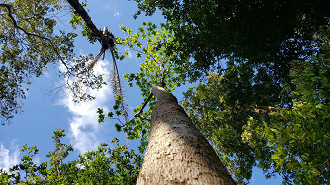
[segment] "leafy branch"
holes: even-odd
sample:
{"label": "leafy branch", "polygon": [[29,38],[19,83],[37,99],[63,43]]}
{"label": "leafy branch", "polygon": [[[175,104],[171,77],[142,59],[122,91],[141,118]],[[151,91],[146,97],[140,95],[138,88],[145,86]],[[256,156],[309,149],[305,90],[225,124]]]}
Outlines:
{"label": "leafy branch", "polygon": [[5,7],[8,11],[8,15],[11,20],[12,20],[14,27],[22,31],[27,35],[29,36],[33,36],[38,37],[45,40],[50,41],[50,39],[45,37],[44,36],[29,32],[24,29],[17,24],[17,22],[12,13],[13,6],[10,4],[1,3],[0,6],[1,7]]}
{"label": "leafy branch", "polygon": [[[9,18],[10,18],[13,24],[14,28],[16,28],[24,32],[26,35],[40,38],[41,39],[48,41],[53,50],[59,58],[64,66],[65,66],[68,71],[69,71],[69,68],[66,63],[63,59],[59,52],[57,51],[56,47],[52,44],[52,40],[46,37],[35,33],[29,32],[25,29],[18,25],[17,21],[16,20],[13,15],[12,8],[13,10],[13,6],[10,4],[1,3],[0,6],[1,7],[3,7],[7,9]],[[27,18],[23,20],[27,20],[32,18]]]}

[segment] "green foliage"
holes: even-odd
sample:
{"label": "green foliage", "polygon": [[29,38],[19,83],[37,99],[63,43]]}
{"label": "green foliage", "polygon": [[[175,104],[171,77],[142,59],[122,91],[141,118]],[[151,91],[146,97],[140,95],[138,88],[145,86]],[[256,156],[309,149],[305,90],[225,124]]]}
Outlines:
{"label": "green foliage", "polygon": [[[203,72],[211,71],[216,73],[210,74],[207,84],[202,84],[187,91],[183,104],[189,114],[199,128],[212,143],[224,162],[240,183],[251,177],[253,165],[263,169],[268,177],[277,172],[283,175],[285,183],[314,183],[321,184],[326,183],[329,178],[328,170],[329,152],[325,144],[329,143],[326,124],[329,120],[329,88],[329,58],[328,54],[329,40],[329,22],[330,14],[326,7],[330,6],[329,1],[320,1],[316,3],[311,1],[232,1],[208,0],[194,1],[136,0],[139,9],[136,16],[145,11],[147,15],[151,15],[159,8],[168,22],[167,27],[175,36],[173,40],[177,49],[182,52],[184,56],[191,55],[196,61],[184,61],[184,64],[191,63],[190,70],[183,72],[193,81],[199,78]],[[172,61],[176,64],[182,64],[180,54]],[[227,59],[227,65],[221,66],[221,59]],[[137,77],[126,75],[129,80]]]}
{"label": "green foliage", "polygon": [[[212,66],[217,66],[219,59],[236,57],[257,64],[266,64],[273,63],[279,71],[286,71],[291,60],[304,57],[318,51],[324,40],[320,36],[323,28],[329,25],[330,12],[328,10],[330,3],[329,1],[299,1],[291,0],[285,1],[279,0],[269,1],[265,0],[255,1],[248,0],[240,1],[212,0],[201,0],[197,1],[183,0],[136,0],[139,11],[136,16],[144,11],[147,15],[151,15],[159,8],[170,25],[170,30],[174,31],[175,39],[179,44],[179,50],[187,54],[191,54],[195,59],[193,68],[194,70],[192,77],[196,78],[202,71],[213,70]],[[288,74],[283,74],[282,78],[286,78]],[[177,63],[180,63],[180,58],[178,58]]]}
{"label": "green foliage", "polygon": [[[250,179],[252,175],[252,169],[255,165],[257,159],[270,157],[269,153],[269,149],[265,147],[266,141],[258,138],[257,139],[258,148],[257,146],[255,150],[241,139],[242,129],[249,117],[253,115],[260,117],[266,117],[263,115],[259,115],[249,110],[248,101],[240,102],[253,93],[250,93],[243,91],[235,91],[239,88],[244,88],[244,86],[251,83],[234,78],[229,81],[226,77],[215,74],[210,74],[207,84],[201,84],[194,88],[191,88],[184,94],[186,98],[182,101],[182,105],[190,117],[199,129],[204,135],[213,145],[214,149],[218,152],[219,156],[227,167],[231,174],[235,175],[236,181],[243,182],[244,178]],[[235,69],[229,69],[228,74],[229,78]],[[232,89],[227,87],[237,87],[237,89]],[[255,87],[246,86],[252,89]],[[263,167],[268,167],[265,163]]]}
{"label": "green foliage", "polygon": [[[122,31],[131,34],[131,36],[126,36],[124,40],[120,39],[116,40],[120,43],[127,46],[136,52],[137,58],[141,58],[143,56],[145,60],[140,65],[140,71],[136,74],[125,74],[124,77],[128,80],[129,86],[133,86],[133,80],[136,84],[141,89],[143,97],[149,97],[150,89],[159,82],[165,82],[167,90],[171,91],[175,90],[175,87],[185,83],[185,72],[189,70],[189,65],[178,65],[173,63],[173,60],[178,57],[181,53],[176,47],[177,43],[174,40],[173,33],[169,31],[167,24],[161,24],[158,30],[156,25],[150,22],[142,22],[143,27],[138,28],[138,32],[132,34],[132,30],[121,25],[120,27]],[[183,63],[188,61],[189,57],[183,58]],[[121,56],[122,60],[129,53],[125,53]]]}
{"label": "green foliage", "polygon": [[102,142],[97,151],[93,151],[85,153],[84,156],[80,155],[77,161],[79,165],[83,166],[83,169],[80,169],[81,172],[78,174],[82,177],[75,183],[92,184],[135,184],[139,172],[139,168],[142,163],[142,159],[140,155],[136,154],[133,150],[128,150],[126,146],[121,146],[118,144],[119,140],[116,138],[111,142],[117,144],[116,148],[112,149],[107,148],[108,145]]}
{"label": "green foliage", "polygon": [[103,123],[105,118],[105,115],[103,113],[103,109],[100,108],[99,107],[97,112],[98,114],[98,123]]}
{"label": "green foliage", "polygon": [[73,39],[76,35],[69,33],[67,34],[61,31],[56,30],[57,21],[54,17],[59,16],[64,6],[62,1],[49,0],[41,1],[37,0],[25,1],[10,1],[6,0],[1,2],[0,9],[1,14],[0,25],[0,43],[1,48],[0,61],[0,97],[2,124],[4,124],[16,114],[22,106],[21,99],[25,99],[25,94],[27,90],[27,84],[31,84],[30,79],[36,76],[40,76],[43,72],[47,64],[65,60],[72,57]]}
{"label": "green foliage", "polygon": [[300,183],[315,184],[326,184],[330,177],[329,168],[330,150],[327,146],[330,141],[330,136],[329,131],[330,127],[329,123],[330,117],[330,81],[329,77],[330,73],[330,46],[325,44],[319,56],[314,57],[309,61],[304,63],[297,61],[294,62],[294,69],[292,72],[292,80],[297,85],[295,90],[290,93],[293,98],[293,105],[290,110],[284,109],[276,113],[268,122],[264,124],[265,129],[258,130],[257,134],[262,135],[267,140],[274,151],[274,155],[272,157],[275,169],[284,175],[285,179],[293,181],[296,184]]}
{"label": "green foliage", "polygon": [[[144,57],[144,61],[140,65],[140,69],[138,73],[125,74],[124,76],[128,81],[129,87],[133,87],[134,81],[141,91],[141,95],[144,99],[144,101],[148,98],[151,88],[159,82],[163,82],[166,84],[165,88],[170,92],[176,89],[175,87],[185,83],[186,77],[185,71],[189,71],[189,66],[187,62],[185,65],[178,65],[172,62],[175,58],[183,54],[175,48],[177,44],[174,39],[172,32],[168,31],[168,24],[161,24],[159,30],[156,25],[150,22],[143,22],[142,27],[138,28],[138,30],[135,34],[130,28],[127,28],[122,25],[120,27],[122,31],[128,33],[130,36],[125,37],[124,39],[120,38],[116,39],[118,43],[126,46],[131,50],[136,53],[137,58],[141,58]],[[146,141],[149,135],[149,129],[151,110],[155,103],[152,99],[149,103],[149,109],[139,115],[139,120],[134,119],[124,124],[115,124],[116,131],[126,131],[128,139],[140,139],[141,141],[140,152],[143,153],[147,145]],[[113,108],[117,117],[123,113],[119,109],[122,97],[118,96],[115,101],[115,104]],[[128,50],[123,53],[117,55],[117,59],[124,60],[127,55],[128,57]],[[141,107],[139,106],[134,109],[134,113],[140,111]],[[188,55],[186,58],[182,58],[183,62],[189,60]],[[109,116],[111,119],[114,114],[111,111]]]}
{"label": "green foliage", "polygon": [[119,184],[117,185],[135,184],[136,182],[140,167],[142,163],[142,156],[137,153],[133,150],[128,150],[126,146],[120,146],[117,137],[112,142],[116,146],[112,149],[105,143],[101,143],[97,151],[91,151],[79,156],[76,160],[64,162],[72,149],[71,145],[67,145],[61,142],[61,138],[65,137],[64,130],[58,129],[54,132],[53,138],[55,145],[55,149],[47,155],[49,162],[44,162],[40,164],[36,164],[33,160],[39,151],[36,146],[28,147],[24,145],[21,151],[27,153],[21,158],[21,163],[13,167],[7,172],[2,169],[0,171],[0,183],[3,184]]}
{"label": "green foliage", "polygon": [[66,86],[69,90],[72,95],[72,101],[77,102],[88,101],[96,98],[90,94],[90,89],[99,89],[108,84],[105,80],[104,74],[96,74],[92,69],[88,69],[89,63],[95,58],[91,55],[74,57],[64,65],[60,75],[63,76],[66,82]]}
{"label": "green foliage", "polygon": [[313,56],[309,61],[292,61],[290,75],[291,83],[284,83],[282,89],[276,90],[266,78],[259,78],[257,72],[239,65],[234,65],[230,62],[227,63],[228,69],[221,75],[213,73],[209,75],[207,84],[201,84],[188,90],[182,103],[188,114],[201,131],[211,142],[221,158],[240,183],[251,178],[252,168],[256,166],[264,170],[267,178],[276,173],[280,173],[287,184],[325,184],[330,177],[328,172],[330,151],[326,145],[330,142],[329,127],[330,104],[329,106],[330,90],[329,45],[325,44],[318,56]]}

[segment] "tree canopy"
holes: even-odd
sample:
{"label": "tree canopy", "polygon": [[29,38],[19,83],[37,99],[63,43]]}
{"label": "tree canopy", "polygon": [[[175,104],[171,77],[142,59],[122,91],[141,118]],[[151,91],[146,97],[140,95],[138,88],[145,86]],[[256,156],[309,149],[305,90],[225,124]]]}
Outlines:
{"label": "tree canopy", "polygon": [[[173,1],[135,0],[138,4],[139,10],[136,17],[144,11],[148,15],[152,15],[158,8],[162,13],[170,26],[179,50],[193,57],[193,63],[189,77],[194,80],[203,74],[208,74],[207,82],[189,90],[185,95],[184,105],[186,110],[201,130],[213,143],[223,160],[239,181],[251,178],[252,167],[256,165],[261,168],[270,176],[273,172],[282,173],[285,183],[325,183],[329,179],[327,171],[329,156],[329,150],[323,146],[328,142],[329,137],[326,133],[328,118],[316,115],[328,115],[329,99],[327,91],[329,63],[328,55],[329,41],[329,19],[329,1],[304,1],[300,2],[292,1],[222,1],[218,0],[206,1]],[[305,156],[319,156],[316,160]],[[306,140],[299,139],[302,133]],[[181,64],[180,58],[174,62]],[[308,124],[312,119],[314,124]],[[214,72],[209,74],[204,72]]]}
{"label": "tree canopy", "polygon": [[[226,71],[224,75],[213,73],[209,76],[208,81],[188,90],[182,103],[188,113],[198,127],[213,144],[215,148],[232,173],[240,180],[252,178],[252,167],[256,166],[264,170],[268,177],[275,173],[280,173],[286,183],[303,184],[325,184],[329,178],[327,170],[330,151],[326,146],[329,141],[329,87],[329,46],[325,46],[322,53],[317,57],[303,63],[294,60],[290,75],[292,82],[295,86],[295,90],[284,88],[281,93],[259,90],[258,89],[262,88],[256,79],[247,78],[251,72],[237,74],[238,69],[234,66]],[[274,94],[289,96],[293,105],[281,106],[281,101],[271,101]],[[232,85],[238,87],[234,92],[227,89],[233,89]],[[235,73],[234,77],[229,75]]]}
{"label": "tree canopy", "polygon": [[319,51],[322,44],[327,36],[323,31],[328,29],[330,14],[327,7],[330,6],[329,1],[296,1],[292,0],[284,1],[279,0],[273,1],[262,0],[257,2],[248,0],[240,1],[206,0],[193,1],[189,0],[135,0],[138,4],[139,10],[136,15],[137,16],[143,12],[147,15],[152,15],[158,8],[171,26],[171,30],[174,32],[175,38],[180,44],[180,50],[193,56],[195,60],[195,72],[202,70],[206,71],[216,64],[220,59],[227,58],[239,58],[243,61],[247,60],[251,63],[256,64],[264,64],[273,65],[274,70],[278,69],[277,73],[280,73],[288,67],[291,60],[296,60],[301,59]]}
{"label": "tree canopy", "polygon": [[64,11],[65,6],[63,1],[56,1],[52,0],[42,1],[37,0],[29,1],[10,1],[6,0],[0,3],[0,11],[1,15],[0,24],[0,41],[1,45],[0,66],[0,92],[1,102],[0,106],[1,110],[1,123],[5,125],[19,111],[22,106],[22,99],[25,99],[25,95],[31,78],[35,76],[39,76],[44,72],[46,65],[60,61],[64,63],[67,60],[72,58],[73,46],[73,39],[76,35],[71,33],[67,33],[55,29],[60,16]]}

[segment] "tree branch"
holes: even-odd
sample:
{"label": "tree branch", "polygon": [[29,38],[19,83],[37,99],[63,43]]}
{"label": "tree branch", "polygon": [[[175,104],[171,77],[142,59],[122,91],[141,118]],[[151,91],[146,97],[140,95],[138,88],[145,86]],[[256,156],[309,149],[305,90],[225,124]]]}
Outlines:
{"label": "tree branch", "polygon": [[154,94],[150,93],[147,99],[142,106],[140,110],[140,111],[135,114],[134,113],[134,117],[139,117],[139,116],[143,111],[143,110],[152,97],[153,95]]}
{"label": "tree branch", "polygon": [[33,33],[27,31],[18,25],[16,20],[13,16],[12,14],[12,10],[13,6],[9,4],[6,4],[2,3],[1,2],[0,7],[5,7],[8,11],[8,15],[9,17],[12,21],[15,28],[19,29],[25,33],[26,35],[31,36],[35,36],[40,38],[43,39],[50,41],[50,39],[40,35]]}
{"label": "tree branch", "polygon": [[92,21],[89,15],[88,14],[79,2],[78,0],[67,0],[67,1],[74,9],[78,15],[82,17],[82,18],[85,22],[87,26],[98,39],[102,44],[102,41],[107,41],[106,37],[100,32]]}
{"label": "tree branch", "polygon": [[17,22],[12,13],[12,10],[13,6],[9,4],[0,3],[0,7],[3,7],[7,9],[8,11],[8,15],[11,20],[12,20],[14,27],[22,31],[27,35],[29,36],[33,36],[49,41],[49,43],[53,49],[60,59],[63,65],[68,69],[69,69],[65,62],[64,61],[61,56],[58,52],[53,44],[52,45],[51,39],[48,38],[37,34],[26,31],[25,29],[19,26]]}
{"label": "tree branch", "polygon": [[[98,29],[97,28],[84,8],[79,2],[78,0],[67,0],[67,1],[72,7],[75,11],[75,13],[79,15],[84,21],[87,27],[92,31],[92,35],[96,37],[103,47],[106,47],[103,49],[108,49],[108,46],[113,47],[115,44],[115,38],[110,32],[109,35],[105,35],[103,32]],[[114,37],[111,37],[112,36]]]}
{"label": "tree branch", "polygon": [[[276,112],[280,110],[290,110],[286,108],[278,108],[271,106],[258,106],[256,105],[248,107],[239,105],[234,105],[233,109],[234,108],[236,108],[241,110],[244,111],[252,113],[255,113],[265,115],[269,115],[269,116],[274,114]],[[220,109],[221,110],[222,110],[221,106]]]}
{"label": "tree branch", "polygon": [[[151,92],[148,97],[147,99],[142,106],[139,112],[138,112],[133,116],[135,117],[139,117],[139,116],[143,111],[143,110],[152,97],[153,95],[153,93]],[[162,82],[158,82],[157,85],[158,86],[164,88],[165,86],[165,85],[164,81],[160,81]]]}

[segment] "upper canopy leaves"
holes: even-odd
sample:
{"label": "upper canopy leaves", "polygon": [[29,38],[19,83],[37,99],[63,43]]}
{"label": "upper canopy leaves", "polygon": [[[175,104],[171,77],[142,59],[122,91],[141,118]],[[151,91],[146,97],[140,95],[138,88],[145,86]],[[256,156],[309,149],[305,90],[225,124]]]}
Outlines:
{"label": "upper canopy leaves", "polygon": [[249,62],[256,64],[274,62],[279,71],[285,71],[284,75],[288,75],[288,63],[294,59],[300,59],[319,51],[320,43],[324,42],[321,36],[323,27],[329,25],[330,12],[327,8],[330,7],[330,1],[310,1],[306,0],[302,1],[289,0],[285,1],[281,0],[269,1],[265,0],[257,1],[245,0],[241,1],[215,0],[139,0],[134,0],[138,3],[139,11],[137,15],[144,11],[147,15],[151,15],[159,8],[167,20],[172,25],[171,29],[174,31],[176,40],[181,44],[181,51],[190,53],[195,59],[195,73],[199,70],[207,70],[218,60],[224,57],[234,57],[244,59],[248,59]]}

